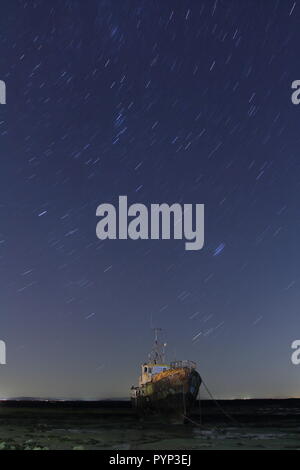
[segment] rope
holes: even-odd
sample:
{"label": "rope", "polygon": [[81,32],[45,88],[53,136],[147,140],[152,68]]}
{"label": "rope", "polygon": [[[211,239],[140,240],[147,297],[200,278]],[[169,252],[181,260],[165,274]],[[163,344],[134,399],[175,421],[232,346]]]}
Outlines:
{"label": "rope", "polygon": [[[233,423],[238,426],[242,425],[238,422],[227,412],[224,409],[214,397],[206,384],[202,378],[202,382],[205,389],[212,400],[225,416]],[[186,408],[185,404],[184,389],[183,392],[183,399],[184,409],[183,418],[191,422],[191,423],[200,427],[203,427],[202,422],[202,413],[201,406],[200,389],[199,392],[199,405],[200,423],[198,423],[190,418],[186,415]]]}
{"label": "rope", "polygon": [[203,386],[204,386],[206,390],[210,397],[217,406],[226,417],[232,422],[236,425],[240,426],[240,422],[239,424],[228,412],[227,413],[224,409],[213,396],[203,379],[202,380]]}
{"label": "rope", "polygon": [[202,424],[198,423],[187,416],[183,414],[183,416],[182,414],[183,418],[189,421],[193,424],[197,426],[202,428],[203,427]]}
{"label": "rope", "polygon": [[199,387],[199,413],[200,425],[202,425],[202,414],[201,399],[201,387]]}

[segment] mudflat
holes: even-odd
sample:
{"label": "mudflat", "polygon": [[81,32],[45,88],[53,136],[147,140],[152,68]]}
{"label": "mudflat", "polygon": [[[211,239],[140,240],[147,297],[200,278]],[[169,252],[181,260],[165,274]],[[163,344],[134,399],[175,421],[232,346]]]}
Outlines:
{"label": "mudflat", "polygon": [[238,449],[300,449],[300,399],[289,400],[235,400],[219,402],[221,409],[210,401],[203,401],[200,407],[194,411],[191,422],[187,424],[169,424],[158,416],[142,420],[134,414],[129,402],[0,402],[0,450],[23,449],[33,450],[61,449],[138,450],[149,449],[153,450]]}

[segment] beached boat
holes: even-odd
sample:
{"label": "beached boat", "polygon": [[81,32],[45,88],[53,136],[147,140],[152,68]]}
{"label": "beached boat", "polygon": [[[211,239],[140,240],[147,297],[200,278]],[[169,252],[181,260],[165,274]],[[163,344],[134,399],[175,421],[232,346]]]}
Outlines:
{"label": "beached boat", "polygon": [[133,407],[139,412],[145,414],[152,412],[164,413],[181,416],[183,418],[188,416],[190,410],[195,404],[201,382],[201,377],[197,371],[195,362],[186,360],[172,362],[168,365],[164,360],[164,345],[158,343],[158,333],[159,329],[155,329],[155,340],[154,347],[149,357],[149,361],[142,364],[142,370],[139,379],[139,385],[131,387],[131,399]]}

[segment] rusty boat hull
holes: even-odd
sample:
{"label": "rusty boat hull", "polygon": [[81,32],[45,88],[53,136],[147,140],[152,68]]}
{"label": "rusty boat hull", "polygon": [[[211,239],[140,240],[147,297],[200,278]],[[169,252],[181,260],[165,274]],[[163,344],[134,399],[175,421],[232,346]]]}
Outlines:
{"label": "rusty boat hull", "polygon": [[170,369],[155,375],[152,380],[145,384],[134,389],[135,392],[131,399],[133,407],[139,414],[146,415],[153,413],[160,413],[185,417],[189,415],[190,411],[195,405],[200,385],[201,385],[201,378],[198,372],[194,369],[182,367],[183,368]]}

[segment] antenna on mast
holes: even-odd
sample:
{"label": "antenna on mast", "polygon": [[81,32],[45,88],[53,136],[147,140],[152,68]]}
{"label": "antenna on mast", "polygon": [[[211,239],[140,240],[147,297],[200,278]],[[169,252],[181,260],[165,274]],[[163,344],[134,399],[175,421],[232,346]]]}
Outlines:
{"label": "antenna on mast", "polygon": [[155,334],[155,344],[158,344],[158,336],[159,332],[163,331],[162,330],[162,328],[154,328]]}
{"label": "antenna on mast", "polygon": [[150,357],[154,364],[163,363],[164,363],[165,360],[164,355],[164,348],[165,348],[167,344],[165,343],[159,343],[159,333],[164,330],[161,329],[163,328],[151,328],[154,330],[155,336],[154,342],[154,346],[150,354]]}

